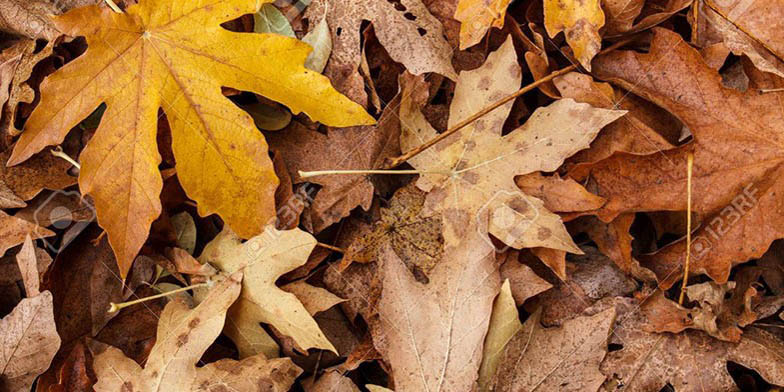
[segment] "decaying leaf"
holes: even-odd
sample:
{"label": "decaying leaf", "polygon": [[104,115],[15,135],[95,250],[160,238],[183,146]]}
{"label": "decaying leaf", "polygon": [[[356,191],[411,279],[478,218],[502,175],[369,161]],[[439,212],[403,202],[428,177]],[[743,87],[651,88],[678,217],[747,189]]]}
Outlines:
{"label": "decaying leaf", "polygon": [[0,370],[0,387],[9,391],[29,391],[35,378],[49,367],[51,361],[60,346],[60,339],[55,328],[52,304],[52,295],[49,291],[45,291],[36,296],[24,299],[17,305],[11,313],[0,320]]}
{"label": "decaying leaf", "polygon": [[492,386],[492,381],[495,376],[498,365],[507,343],[515,336],[522,327],[514,298],[513,299],[509,280],[506,280],[503,284],[499,293],[495,300],[486,338],[484,344],[481,367],[480,365],[478,384],[480,391],[490,391]]}
{"label": "decaying leaf", "polygon": [[[478,220],[489,218],[489,232],[511,247],[542,247],[580,253],[565,229],[559,217],[545,209],[542,201],[521,192],[513,180],[515,176],[541,171],[553,171],[568,157],[587,146],[603,126],[622,116],[626,112],[592,108],[565,98],[536,111],[523,126],[501,137],[502,126],[512,107],[511,102],[495,110],[419,155],[408,162],[423,173],[416,185],[428,193],[425,205],[426,214],[441,212],[446,220],[456,214],[464,214]],[[521,82],[521,73],[510,37],[500,48],[490,55],[483,66],[475,70],[461,72],[450,109],[449,126],[453,126],[482,108],[516,91]],[[428,89],[421,79],[403,78],[403,100],[401,104],[401,117],[406,125],[401,136],[401,148],[406,151],[434,138],[437,134],[420,111]],[[444,234],[447,243],[459,240],[446,230]],[[409,95],[412,90],[421,93]]]}
{"label": "decaying leaf", "polygon": [[9,216],[4,212],[0,211],[0,256],[4,255],[7,250],[24,242],[25,238],[29,235],[36,239],[53,236],[55,234],[47,229],[13,216]]}
{"label": "decaying leaf", "polygon": [[548,290],[553,287],[552,284],[541,278],[528,266],[519,262],[519,251],[515,250],[507,250],[506,252],[498,254],[497,258],[501,264],[499,271],[503,280],[509,280],[510,284],[511,292],[517,306],[521,305],[528,299]]}
{"label": "decaying leaf", "polygon": [[544,0],[544,20],[548,35],[553,38],[559,33],[563,31],[566,37],[567,42],[572,49],[576,58],[585,69],[591,71],[591,60],[601,49],[601,37],[598,30],[605,25],[605,17],[600,4],[600,0]]}
{"label": "decaying leaf", "polygon": [[420,217],[425,199],[425,194],[414,186],[409,185],[397,191],[389,203],[389,208],[381,208],[381,219],[358,236],[347,249],[340,264],[344,268],[353,262],[366,263],[377,260],[380,249],[386,244],[390,244],[393,250],[419,281],[427,282],[427,277],[431,271],[442,257],[443,249],[443,240],[441,236],[441,221],[439,217]]}
{"label": "decaying leaf", "polygon": [[196,368],[196,364],[212,342],[221,332],[228,309],[240,293],[242,273],[238,271],[217,284],[197,307],[190,309],[181,302],[171,301],[162,312],[158,328],[158,338],[143,368],[117,348],[111,347],[95,357],[95,369],[98,379],[95,390],[99,392],[120,390],[132,392],[163,391],[214,391],[222,389],[236,391],[256,391],[260,388],[278,391],[287,391],[301,372],[289,359],[265,359],[261,354],[239,361],[225,359]]}
{"label": "decaying leaf", "polygon": [[95,135],[81,155],[80,188],[95,199],[99,223],[106,230],[124,277],[145,240],[151,223],[161,213],[160,194],[163,185],[157,166],[161,160],[156,147],[156,128],[159,107],[164,109],[171,129],[179,182],[191,198],[197,202],[201,216],[217,212],[244,238],[258,234],[274,215],[274,193],[277,182],[263,137],[256,130],[249,115],[236,107],[221,94],[220,86],[249,90],[287,105],[294,113],[305,112],[315,120],[338,126],[373,123],[373,119],[360,107],[335,91],[326,78],[305,69],[303,64],[311,48],[298,40],[273,34],[239,34],[223,29],[221,23],[251,12],[268,1],[249,2],[240,0],[206,4],[195,2],[181,3],[171,0],[150,0],[128,7],[122,15],[98,6],[78,8],[54,19],[56,27],[69,34],[86,36],[89,49],[85,54],[61,68],[42,83],[42,100],[29,119],[9,161],[13,165],[21,163],[45,146],[60,143],[69,131],[103,102],[108,106]]}
{"label": "decaying leaf", "polygon": [[230,310],[225,332],[236,343],[242,358],[262,353],[269,358],[278,357],[278,346],[258,323],[262,322],[273,326],[284,335],[291,337],[300,349],[319,348],[336,352],[334,347],[325,336],[298,298],[294,295],[277,287],[275,283],[280,276],[304,264],[317,242],[313,236],[299,229],[280,231],[269,225],[263,233],[244,242],[227,227],[207,245],[198,260],[203,263],[209,263],[227,273],[243,271],[242,293]]}
{"label": "decaying leaf", "polygon": [[380,255],[383,286],[379,307],[380,323],[379,330],[373,337],[375,345],[390,365],[395,383],[395,390],[399,392],[431,390],[468,391],[477,380],[481,359],[482,347],[492,311],[493,299],[498,292],[500,283],[491,248],[474,232],[469,231],[461,244],[444,250],[444,262],[439,263],[430,274],[430,282],[426,285],[419,283],[389,245],[383,247]]}
{"label": "decaying leaf", "polygon": [[639,305],[636,300],[629,298],[619,298],[615,301],[618,314],[611,343],[621,345],[621,349],[608,353],[600,369],[608,378],[606,386],[613,389],[615,385],[623,385],[623,390],[635,392],[659,390],[669,384],[677,392],[704,391],[734,391],[739,390],[727,370],[727,362],[733,362],[755,370],[768,382],[778,385],[784,385],[784,363],[781,359],[784,354],[784,346],[770,334],[757,328],[747,328],[738,344],[718,341],[699,331],[689,331],[678,334],[661,334],[646,332],[643,326],[647,321],[637,309]]}
{"label": "decaying leaf", "polygon": [[556,328],[543,328],[540,322],[541,312],[537,311],[526,320],[521,329],[508,343],[498,368],[494,382],[495,391],[527,391],[538,390],[585,391],[597,391],[606,378],[598,369],[606,353],[606,348],[616,314],[614,309],[608,309],[595,315],[575,318]]}

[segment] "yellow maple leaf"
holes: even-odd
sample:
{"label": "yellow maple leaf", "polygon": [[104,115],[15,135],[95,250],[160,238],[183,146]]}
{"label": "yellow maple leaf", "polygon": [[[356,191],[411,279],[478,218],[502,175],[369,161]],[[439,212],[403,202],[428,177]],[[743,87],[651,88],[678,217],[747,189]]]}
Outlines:
{"label": "yellow maple leaf", "polygon": [[599,0],[544,0],[544,20],[546,29],[551,38],[564,31],[567,42],[573,51],[576,58],[587,70],[591,71],[591,60],[601,49],[601,37],[598,30],[605,24],[605,16]]}
{"label": "yellow maple leaf", "polygon": [[505,15],[507,9],[512,0],[459,0],[455,14],[455,19],[461,22],[460,37],[460,49],[463,50],[479,43],[491,27],[502,28],[504,23]]}
{"label": "yellow maple leaf", "polygon": [[60,143],[68,132],[104,102],[107,108],[95,135],[81,155],[80,188],[95,199],[98,221],[107,232],[123,277],[146,239],[151,222],[162,212],[159,196],[163,184],[157,167],[161,160],[156,145],[157,113],[161,107],[170,122],[178,178],[188,196],[197,202],[201,216],[217,213],[240,235],[246,238],[257,235],[274,216],[274,192],[278,184],[263,136],[254,126],[251,118],[221,94],[221,86],[254,92],[287,105],[294,113],[305,112],[313,119],[336,127],[374,123],[373,119],[358,105],[334,90],[327,78],[303,67],[311,46],[294,39],[272,34],[235,33],[222,28],[219,24],[256,11],[271,0],[213,0],[209,1],[143,0],[120,14],[94,6],[78,8],[54,19],[58,29],[69,34],[86,36],[88,51],[52,75],[41,86],[42,100],[29,119],[9,161],[10,165],[18,164],[48,145]]}

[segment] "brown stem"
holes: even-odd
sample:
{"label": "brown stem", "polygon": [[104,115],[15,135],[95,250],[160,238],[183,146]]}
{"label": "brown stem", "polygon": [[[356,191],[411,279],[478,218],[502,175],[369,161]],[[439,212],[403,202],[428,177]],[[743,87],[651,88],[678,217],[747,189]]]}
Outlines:
{"label": "brown stem", "polygon": [[[402,164],[470,124],[501,106],[532,90],[541,85],[552,80],[557,77],[576,70],[577,65],[571,65],[560,70],[555,71],[544,77],[522,88],[516,92],[499,100],[450,128],[433,139],[395,158],[389,158],[381,169],[392,169]],[[598,54],[605,54],[621,47],[632,41],[632,38],[617,42],[602,51]]]}
{"label": "brown stem", "polygon": [[340,253],[345,253],[345,250],[341,248],[331,245],[319,242],[317,242],[317,246],[334,251]]}

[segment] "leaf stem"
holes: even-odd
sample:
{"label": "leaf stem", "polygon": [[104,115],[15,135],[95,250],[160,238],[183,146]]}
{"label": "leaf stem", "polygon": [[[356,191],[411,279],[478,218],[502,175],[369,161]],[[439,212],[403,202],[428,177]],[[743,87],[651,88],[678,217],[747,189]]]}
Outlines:
{"label": "leaf stem", "polygon": [[687,226],[686,255],[683,279],[679,300],[679,305],[682,305],[684,301],[684,296],[688,281],[691,245],[691,235],[692,221],[691,217],[692,203],[692,179],[694,155],[690,152],[687,157]]}
{"label": "leaf stem", "polygon": [[339,247],[328,244],[317,242],[317,246],[327,249],[343,254],[345,253],[345,250]]}
{"label": "leaf stem", "polygon": [[67,161],[77,168],[77,169],[81,169],[81,165],[75,160],[68,155],[63,151],[62,147],[58,145],[49,152],[54,156],[58,157]]}
{"label": "leaf stem", "polygon": [[769,93],[780,92],[784,92],[784,88],[764,88],[758,90],[760,94]]}
{"label": "leaf stem", "polygon": [[124,308],[140,303],[155,299],[164,297],[185,291],[200,287],[208,286],[211,282],[203,282],[205,283],[200,283],[165,292],[155,295],[141,298],[136,300],[125,302],[119,303],[115,303],[111,302],[109,307],[108,313],[114,313]]}
{"label": "leaf stem", "polygon": [[326,175],[346,175],[369,174],[383,174],[392,175],[415,174],[439,174],[448,175],[452,172],[442,171],[431,171],[409,170],[388,170],[384,169],[374,170],[334,170],[312,171],[298,171],[299,175],[302,179]]}
{"label": "leaf stem", "polygon": [[[552,80],[557,77],[568,73],[577,70],[577,65],[573,64],[560,70],[555,71],[544,77],[528,85],[488,106],[427,142],[395,158],[388,159],[382,169],[391,169],[402,164],[453,134],[503,105],[530,91],[543,84]],[[605,54],[621,47],[632,41],[631,38],[615,43],[598,54]]]}
{"label": "leaf stem", "polygon": [[113,0],[104,0],[107,5],[115,12],[120,14],[125,13],[119,7]]}

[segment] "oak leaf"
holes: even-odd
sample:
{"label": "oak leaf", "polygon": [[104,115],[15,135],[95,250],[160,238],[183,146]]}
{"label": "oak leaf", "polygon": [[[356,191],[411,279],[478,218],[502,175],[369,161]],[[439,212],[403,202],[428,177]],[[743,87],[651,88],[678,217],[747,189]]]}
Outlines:
{"label": "oak leaf", "polygon": [[127,8],[122,15],[95,5],[76,9],[54,19],[56,27],[71,35],[85,35],[88,46],[87,52],[48,77],[41,86],[42,101],[30,117],[9,161],[11,165],[20,163],[47,145],[59,143],[71,129],[103,102],[108,106],[95,135],[81,154],[80,189],[95,199],[99,224],[106,230],[124,277],[145,240],[151,223],[161,213],[160,194],[163,182],[157,168],[161,160],[156,144],[156,126],[160,107],[166,114],[171,128],[178,179],[189,197],[196,201],[200,215],[217,213],[244,238],[259,234],[274,215],[274,193],[277,183],[262,135],[255,129],[251,118],[222,95],[220,86],[249,90],[285,104],[295,113],[305,112],[315,120],[336,126],[373,123],[373,119],[360,107],[335,91],[325,77],[305,69],[303,64],[310,50],[308,45],[294,39],[271,34],[244,34],[231,32],[221,27],[221,23],[255,11],[264,1],[252,2],[236,0],[207,4],[169,0],[148,0]]}
{"label": "oak leaf", "polygon": [[[581,253],[563,226],[560,217],[547,210],[541,200],[521,192],[514,180],[515,176],[541,171],[554,171],[562,164],[564,159],[587,146],[603,126],[622,116],[626,112],[594,108],[565,98],[536,111],[524,125],[503,137],[500,133],[512,106],[511,102],[493,111],[410,160],[410,164],[422,172],[416,186],[428,193],[425,205],[425,216],[440,212],[445,220],[453,219],[456,214],[483,220],[482,214],[489,217],[489,232],[511,247],[544,247],[577,253]],[[483,66],[475,70],[462,72],[459,77],[450,109],[449,127],[456,124],[498,100],[517,91],[522,75],[511,40],[509,37],[498,50],[490,55]],[[405,152],[437,136],[435,129],[429,124],[420,110],[427,98],[427,88],[422,80],[403,77],[401,118],[406,125],[401,136],[401,147]],[[452,232],[444,231],[445,243],[460,241]]]}
{"label": "oak leaf", "polygon": [[477,378],[481,359],[482,347],[492,311],[493,301],[501,285],[491,246],[481,239],[475,231],[468,229],[462,244],[444,249],[444,261],[437,265],[430,275],[430,282],[425,285],[418,282],[388,244],[381,251],[380,258],[383,287],[379,307],[380,325],[377,332],[373,334],[374,344],[391,366],[397,392],[432,390],[459,391],[470,390]]}
{"label": "oak leaf", "polygon": [[238,272],[217,283],[202,302],[191,310],[183,302],[171,301],[164,309],[159,320],[157,340],[143,368],[117,348],[111,347],[96,356],[94,366],[98,381],[94,387],[97,392],[119,390],[135,392],[160,391],[213,391],[222,389],[236,391],[256,391],[260,388],[277,391],[287,391],[301,372],[289,359],[265,359],[261,354],[238,361],[225,359],[196,368],[196,364],[207,349],[221,332],[228,309],[240,293],[242,273]]}
{"label": "oak leaf", "polygon": [[223,271],[229,273],[244,271],[241,295],[229,311],[229,320],[226,326],[226,333],[237,345],[241,358],[261,353],[269,357],[275,357],[279,354],[277,345],[258,323],[270,324],[283,334],[292,338],[301,350],[315,348],[336,351],[304,306],[296,296],[277,287],[275,283],[280,276],[304,264],[316,244],[316,239],[311,235],[299,229],[280,231],[269,225],[263,233],[244,242],[227,227],[206,246],[198,260],[203,263],[209,263]]}
{"label": "oak leaf", "polygon": [[24,299],[18,304],[10,314],[0,320],[0,380],[0,386],[3,390],[12,391],[29,391],[35,378],[49,367],[51,361],[60,346],[61,341],[55,328],[51,291],[44,291],[36,296]]}
{"label": "oak leaf", "polygon": [[[700,54],[674,33],[657,28],[650,53],[644,55],[623,50],[594,60],[595,72],[601,78],[610,80],[672,112],[691,130],[694,140],[680,148],[646,156],[633,156],[618,154],[597,164],[591,171],[591,179],[596,184],[598,194],[609,200],[597,213],[602,220],[608,221],[621,213],[641,211],[682,211],[686,209],[686,163],[688,153],[694,153],[693,194],[693,211],[701,215],[704,223],[694,234],[695,239],[691,269],[695,274],[706,274],[720,284],[727,281],[731,266],[762,255],[773,240],[784,237],[784,228],[777,217],[782,213],[783,172],[784,114],[776,96],[756,93],[757,88],[782,86],[781,79],[761,73],[752,67],[746,67],[753,87],[744,93],[723,86],[721,76],[704,62]],[[661,249],[653,255],[641,255],[639,259],[642,266],[654,271],[663,287],[670,287],[682,274],[686,243],[682,240]],[[678,90],[666,86],[679,85]]]}
{"label": "oak leaf", "polygon": [[600,0],[544,0],[544,22],[548,34],[552,39],[559,33],[563,31],[567,42],[572,49],[576,58],[585,69],[591,71],[591,60],[601,49],[601,37],[598,30],[605,25],[605,16],[600,4]]}

